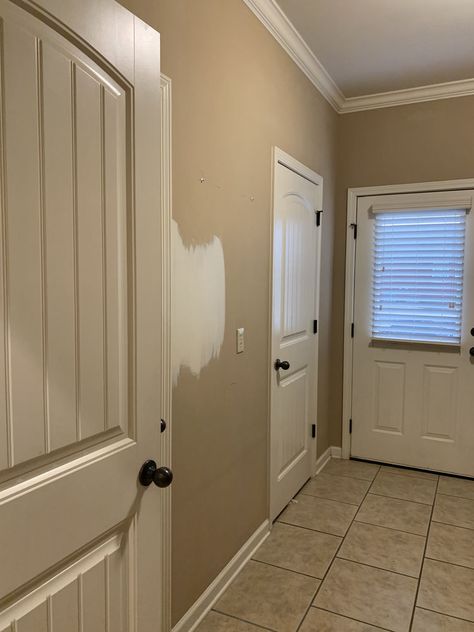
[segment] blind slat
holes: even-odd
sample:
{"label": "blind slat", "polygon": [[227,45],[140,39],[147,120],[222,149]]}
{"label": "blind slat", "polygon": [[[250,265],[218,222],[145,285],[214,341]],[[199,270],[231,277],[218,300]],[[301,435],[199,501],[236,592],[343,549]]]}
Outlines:
{"label": "blind slat", "polygon": [[465,234],[465,211],[447,209],[436,211],[422,210],[418,211],[377,213],[375,217],[374,254],[372,286],[372,337],[376,339],[437,343],[459,344],[461,339]]}

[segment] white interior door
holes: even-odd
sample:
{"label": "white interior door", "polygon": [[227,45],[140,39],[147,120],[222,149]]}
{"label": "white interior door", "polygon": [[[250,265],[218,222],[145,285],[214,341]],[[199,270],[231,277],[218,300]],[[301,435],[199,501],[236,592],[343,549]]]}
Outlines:
{"label": "white interior door", "polygon": [[160,491],[140,486],[137,475],[143,462],[159,454],[160,426],[161,303],[159,186],[160,122],[160,76],[159,35],[112,0],[45,0],[14,2],[0,0],[0,147],[0,263],[0,630],[14,632],[122,632],[160,630]]}
{"label": "white interior door", "polygon": [[317,377],[317,331],[321,232],[320,223],[322,204],[322,178],[278,150],[276,156],[274,179],[273,283],[271,395],[271,472],[270,499],[271,519],[275,518],[312,474],[312,465],[315,461],[315,443],[312,428],[316,421]]}
{"label": "white interior door", "polygon": [[351,452],[353,456],[416,467],[474,476],[474,358],[469,354],[474,352],[474,218],[471,211],[473,191],[452,191],[443,193],[403,194],[358,198],[357,221],[353,364],[353,397],[352,408],[353,426]]}

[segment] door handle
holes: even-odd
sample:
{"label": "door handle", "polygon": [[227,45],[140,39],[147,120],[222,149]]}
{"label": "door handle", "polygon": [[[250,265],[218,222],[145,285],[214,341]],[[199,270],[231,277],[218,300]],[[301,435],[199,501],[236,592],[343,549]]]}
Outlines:
{"label": "door handle", "polygon": [[279,369],[288,370],[290,367],[290,363],[287,361],[282,361],[279,359],[278,358],[275,362],[274,367],[277,372]]}
{"label": "door handle", "polygon": [[473,357],[474,357],[474,347],[471,347],[469,351],[470,356]]}
{"label": "door handle", "polygon": [[171,483],[173,479],[173,472],[167,467],[158,467],[155,461],[151,460],[147,460],[142,466],[139,473],[139,481],[143,486],[148,487],[152,482],[157,486],[163,488],[168,487]]}

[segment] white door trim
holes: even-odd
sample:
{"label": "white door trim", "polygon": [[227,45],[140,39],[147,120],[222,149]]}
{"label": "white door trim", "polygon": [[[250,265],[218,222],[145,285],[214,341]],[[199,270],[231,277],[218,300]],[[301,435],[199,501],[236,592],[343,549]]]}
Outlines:
{"label": "white door trim", "polygon": [[357,206],[358,198],[370,196],[409,193],[420,193],[455,190],[470,189],[474,188],[474,178],[470,179],[465,179],[393,185],[355,188],[349,188],[347,196],[346,253],[345,292],[343,369],[343,397],[342,430],[342,458],[350,459],[351,449],[351,441],[349,425],[352,414],[352,387],[353,365],[353,340],[351,334],[353,319],[354,294],[355,254],[355,240],[353,236],[353,227],[357,219]]}
{"label": "white door trim", "polygon": [[[172,153],[171,136],[171,79],[161,73],[160,87],[161,91],[161,217],[162,283],[162,419],[166,421],[167,427],[161,438],[160,463],[172,467],[172,422],[171,339],[171,230],[172,208],[172,167],[171,157]],[[162,548],[162,628],[163,632],[171,631],[171,503],[172,485],[166,489],[162,489],[160,497],[162,505],[161,514],[162,522],[161,526]]]}
{"label": "white door trim", "polygon": [[[275,183],[274,178],[277,165],[280,164],[308,180],[319,186],[323,186],[323,178],[287,153],[274,145],[273,149],[272,172],[272,202],[270,228],[270,251],[269,274],[269,299],[268,356],[268,404],[269,408],[268,425],[268,456],[267,460],[269,485],[267,491],[268,514],[271,520],[270,498],[271,480],[271,390],[273,371],[272,342],[272,317],[273,295],[273,233],[275,217],[275,210],[274,199]],[[318,241],[316,262],[318,273],[317,279],[316,310],[315,318],[319,318],[319,294],[321,255],[321,240],[322,230],[319,230],[317,237]],[[311,441],[311,475],[315,476],[317,468],[317,430],[316,438]],[[313,386],[315,395],[315,409],[317,412],[318,398],[318,386],[317,382],[318,366],[317,356],[315,364],[316,370],[315,382]],[[315,347],[319,350],[319,344]]]}

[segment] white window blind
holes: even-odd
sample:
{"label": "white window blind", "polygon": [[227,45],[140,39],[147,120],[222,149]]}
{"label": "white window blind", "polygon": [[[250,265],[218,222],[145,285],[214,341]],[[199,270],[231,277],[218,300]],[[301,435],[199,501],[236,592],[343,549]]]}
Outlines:
{"label": "white window blind", "polygon": [[450,344],[459,344],[461,339],[465,231],[466,210],[432,210],[384,212],[375,214],[374,268],[373,273],[373,312],[372,335],[373,339]]}

